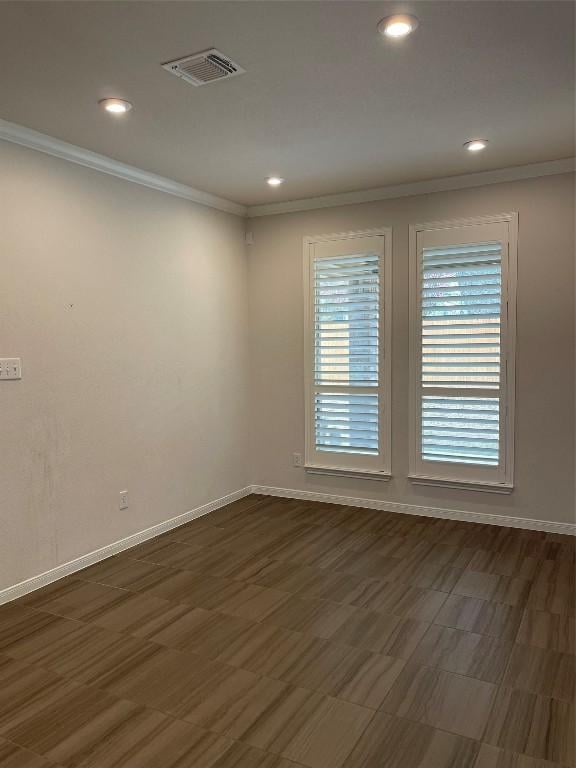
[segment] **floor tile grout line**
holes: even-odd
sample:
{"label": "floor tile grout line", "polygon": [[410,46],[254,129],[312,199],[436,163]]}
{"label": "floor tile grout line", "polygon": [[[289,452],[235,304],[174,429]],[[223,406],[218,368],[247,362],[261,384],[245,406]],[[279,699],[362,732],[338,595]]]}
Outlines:
{"label": "floor tile grout line", "polygon": [[[70,681],[80,688],[93,689],[105,694],[116,701],[124,701],[141,710],[149,710],[157,712],[173,722],[181,722],[192,726],[197,729],[206,733],[210,733],[227,738],[234,744],[246,745],[250,746],[249,743],[229,736],[225,733],[207,728],[195,722],[177,717],[166,711],[150,705],[145,705],[133,700],[92,684],[84,683],[63,676],[51,670],[36,663],[18,661],[29,667],[36,668],[56,674],[63,681]],[[28,746],[0,733],[0,739],[12,744],[20,749],[27,751],[37,756],[56,768],[65,768],[60,764],[53,761],[44,754],[32,749]],[[277,757],[278,753],[258,748],[254,748],[267,754]],[[291,761],[296,768],[307,768],[299,763]],[[82,768],[86,760],[82,760],[76,768]],[[221,757],[225,756],[229,750],[225,751]]]}
{"label": "floor tile grout line", "polygon": [[[187,544],[193,543],[184,541],[179,542],[174,537],[178,534],[171,531],[164,534],[156,538],[161,539],[165,538],[169,541],[172,541],[186,545]],[[208,548],[213,548],[217,549],[221,547],[218,543],[214,545],[208,545]],[[216,529],[221,527],[217,525],[213,526],[207,523],[206,527]],[[467,566],[475,555],[473,551],[470,558],[467,563]],[[474,548],[478,551],[486,551],[479,547]],[[182,527],[184,529],[190,524],[184,524]],[[547,558],[535,558],[540,561]],[[237,530],[232,532],[236,535],[238,534]],[[463,569],[469,570],[466,565]],[[498,575],[504,576],[507,574],[495,574]],[[459,548],[472,548],[462,546]],[[455,547],[458,545],[446,545]],[[358,554],[364,554],[367,552],[362,552]],[[179,529],[175,529],[176,533]],[[333,530],[329,528],[328,530]],[[255,552],[258,554],[258,551]]]}
{"label": "floor tile grout line", "polygon": [[[255,586],[264,590],[268,589],[275,592],[282,592],[287,595],[305,601],[315,601],[326,604],[340,606],[344,605],[367,610],[377,610],[370,607],[363,606],[350,601],[339,601],[324,597],[304,594],[305,586],[295,591],[290,591],[276,587],[263,586],[255,582],[244,579],[235,579],[225,576],[215,576],[213,580],[220,580],[225,582],[241,584],[245,586]],[[427,592],[435,592],[441,594],[458,596],[464,598],[468,597],[487,603],[515,606],[509,603],[487,599],[480,597],[474,597],[457,593],[415,586],[406,582],[392,581],[385,581],[375,578],[368,578],[364,580],[377,582],[385,589],[386,585],[401,584],[406,587]],[[98,584],[110,589],[136,595],[146,595],[150,590],[136,590],[126,586],[119,586],[102,581],[98,581],[97,577],[89,579],[74,575],[71,581],[75,581]],[[195,574],[195,571],[188,570],[149,561],[136,561],[148,563],[153,566],[172,571],[176,573],[181,572]],[[432,620],[432,623],[442,609],[441,605]],[[56,583],[61,587],[66,583],[66,579]],[[205,578],[199,571],[196,575],[201,579]],[[522,609],[527,610],[525,601]],[[166,600],[166,598],[156,597],[160,600]],[[26,601],[21,604],[26,605]],[[54,587],[50,585],[49,589]]]}
{"label": "floor tile grout line", "polygon": [[[449,590],[443,590],[432,587],[425,587],[398,580],[389,580],[380,578],[376,576],[370,576],[361,574],[351,573],[347,571],[325,568],[318,569],[332,573],[338,573],[344,576],[354,576],[367,581],[374,581],[384,585],[400,584],[405,586],[424,591],[439,592],[447,595],[452,594],[452,588]],[[200,578],[200,573],[191,568],[178,568],[177,566],[169,565],[139,558],[127,558],[137,562],[142,562],[188,573],[197,573]],[[279,564],[288,563],[292,565],[303,567],[314,567],[309,565],[287,560],[270,560]],[[325,598],[315,598],[303,596],[300,599],[316,599],[324,602],[341,604],[345,605],[350,604],[336,601]],[[227,579],[232,582],[242,582],[248,584],[254,583],[240,579],[236,579],[225,576],[216,576],[213,578]],[[300,593],[296,592],[288,594],[296,595]],[[285,591],[274,587],[278,591]]]}
{"label": "floor tile grout line", "polygon": [[[415,589],[426,591],[437,592],[449,595],[457,595],[463,597],[473,597],[455,592],[456,584],[448,590],[439,589],[432,586],[421,586],[406,581],[380,578],[376,576],[369,576],[339,570],[341,571],[329,571],[344,575],[353,576],[362,580],[378,582],[382,585],[400,584]],[[303,599],[315,599],[320,601],[342,605],[351,604],[345,602],[333,600],[329,598],[321,597],[314,597],[303,594],[304,587],[294,592],[290,592],[274,587],[263,587],[256,582],[243,579],[237,579],[225,575],[212,577],[232,582],[258,586],[279,591],[283,591],[295,596],[299,595]],[[140,558],[126,558],[134,562],[140,562],[175,571],[188,573],[197,574],[199,578],[203,578],[200,572],[190,568],[183,568]],[[94,583],[98,583],[118,589],[126,589],[129,591],[134,591],[126,587],[117,587],[103,582],[99,582],[94,578],[90,579],[82,578],[80,571],[78,574],[74,574],[75,579]],[[313,567],[308,565],[302,566],[301,564],[283,560],[271,560],[271,562],[280,563],[285,563],[287,562],[296,567]],[[488,602],[503,602],[501,601],[494,601],[489,598],[477,597],[473,598]],[[496,575],[502,578],[512,578],[499,574],[485,574],[488,575]],[[487,573],[479,571],[476,573]],[[212,549],[210,546],[205,549]],[[522,579],[527,582],[530,580]]]}
{"label": "floor tile grout line", "polygon": [[[228,581],[231,583],[240,583],[246,586],[257,586],[263,589],[269,589],[272,591],[283,592],[291,597],[307,602],[313,601],[338,606],[350,606],[361,609],[370,610],[374,610],[352,602],[335,601],[328,598],[311,596],[302,594],[302,590],[292,592],[276,587],[265,587],[252,581],[247,581],[243,579],[235,579],[225,576],[208,577],[217,580]],[[388,585],[389,586],[397,584],[424,592],[432,592],[442,594],[448,596],[452,593],[448,591],[416,586],[405,582],[397,581],[387,581],[373,577],[363,577],[363,580],[377,582],[384,588]],[[147,563],[163,568],[169,568],[177,572],[189,573],[193,575],[197,575],[200,579],[205,578],[201,573],[194,570],[178,568],[174,566],[167,566],[163,564],[150,561],[133,559],[134,561]],[[131,590],[126,587],[118,587],[90,579],[75,578],[75,580],[84,581],[91,583],[96,583],[113,588],[141,594],[139,591]],[[281,563],[285,561],[273,561]],[[354,575],[348,574],[341,572],[345,575]],[[147,594],[145,590],[142,594]]]}
{"label": "floor tile grout line", "polygon": [[[256,586],[278,592],[283,592],[293,597],[306,601],[314,600],[325,603],[337,605],[351,605],[358,608],[365,608],[352,602],[340,601],[318,596],[308,595],[303,592],[306,586],[292,592],[277,586],[269,587],[244,579],[236,579],[225,576],[213,576],[214,580],[219,580],[243,584],[247,586]],[[399,584],[419,590],[430,592],[436,592],[452,596],[476,600],[485,603],[490,603],[512,607],[522,607],[524,611],[528,610],[528,605],[521,606],[501,601],[495,601],[487,598],[467,595],[454,592],[454,586],[450,591],[418,586],[407,582],[393,581],[387,581],[373,577],[361,577],[367,581],[376,581],[383,585]],[[82,577],[81,572],[65,578],[71,580],[97,584],[110,588],[128,592],[132,594],[148,594],[149,590],[136,590],[127,586],[121,587],[105,581],[98,581],[97,577],[90,578]],[[130,558],[131,562],[139,562],[178,573],[184,573],[196,575],[200,578],[207,578],[199,572],[192,570],[150,561]],[[339,571],[343,575],[357,575]],[[532,609],[544,613],[551,613],[538,609]],[[272,561],[278,563],[283,563],[287,561]],[[65,579],[60,582],[56,582],[56,585],[63,583]],[[158,597],[157,599],[167,599]]]}
{"label": "floor tile grout line", "polygon": [[[264,680],[280,682],[292,689],[298,688],[333,699],[351,704],[374,713],[381,711],[366,704],[361,704],[342,697],[335,693],[331,693],[299,683],[289,682],[278,677],[255,672],[245,667],[232,665],[215,657],[206,657],[210,661],[229,668],[233,672],[239,670],[245,671],[260,680]],[[58,676],[63,680],[69,681],[80,687],[87,688],[93,688],[116,698],[130,701],[138,706],[145,706],[152,709],[157,709],[148,705],[142,705],[115,693],[104,687],[99,686],[95,683],[88,683],[78,680],[72,675],[65,675],[56,671],[50,667],[37,662],[10,656],[6,651],[0,648],[0,656],[4,655],[13,660],[26,666],[37,668]],[[180,649],[166,646],[149,639],[143,639],[148,643],[155,646],[159,649],[163,649],[184,656],[196,656],[202,659],[202,654],[195,651],[184,651]],[[113,631],[98,627],[103,631],[118,637],[135,637],[128,634],[117,633]],[[158,709],[156,710],[174,719],[181,719],[176,718],[167,711]],[[93,626],[89,622],[79,622],[86,626]],[[400,661],[397,657],[389,657]],[[350,650],[356,650],[349,646]]]}
{"label": "floor tile grout line", "polygon": [[[280,681],[293,688],[299,688],[350,703],[368,710],[376,712],[383,711],[380,707],[374,708],[364,704],[360,704],[341,697],[333,693],[327,693],[319,689],[300,684],[291,683],[268,674],[257,673],[245,667],[232,665],[220,660],[216,657],[205,657],[210,660],[234,670],[241,669],[255,676],[259,679]],[[503,688],[513,690],[524,691],[524,689],[511,686],[504,686],[502,682],[493,683],[471,675],[452,671],[413,660],[414,651],[407,659],[380,653],[376,651],[368,651],[377,656],[383,656],[405,662],[404,666],[411,664],[439,673],[443,673],[491,685],[499,690]],[[144,641],[153,645],[158,649],[162,649],[186,656],[197,656],[202,658],[203,654],[196,651],[188,651],[161,644],[149,638],[143,638],[122,632],[118,632],[80,619],[73,619],[52,613],[48,615],[76,622],[86,627],[94,626],[102,631],[119,638],[128,637]],[[29,666],[34,666],[53,673],[52,669],[37,663],[9,656],[9,652],[0,648],[0,655],[5,655]],[[64,679],[70,679],[78,685],[97,688],[99,690],[108,691],[104,688],[99,688],[95,685],[79,682],[73,677],[64,677],[59,673],[55,673]],[[565,700],[525,690],[525,692],[553,700],[562,701]],[[340,646],[353,650],[364,650],[341,642]],[[299,634],[305,637],[307,633],[301,633],[290,630],[284,630],[293,634]],[[329,643],[331,639],[321,638],[315,638]],[[41,613],[48,613],[44,611],[37,611]],[[501,679],[504,679],[504,672]],[[257,624],[262,622],[253,622]]]}
{"label": "floor tile grout line", "polygon": [[[144,705],[125,696],[119,695],[113,691],[90,684],[78,682],[72,678],[65,677],[35,663],[24,662],[25,666],[36,668],[56,674],[62,680],[68,682],[70,681],[79,688],[94,690],[104,694],[117,701],[124,701],[143,710],[151,710],[157,712],[173,722],[181,722],[192,726],[199,730],[229,739],[234,742],[249,746],[254,746],[240,738],[232,738],[224,731],[220,731],[209,728],[194,721],[175,716],[167,711],[148,704]],[[370,718],[356,741],[352,746],[345,759],[349,756],[378,712],[379,711],[362,705],[354,704],[359,709],[364,709],[370,714]],[[46,756],[31,749],[24,744],[7,738],[0,732],[0,739],[7,741],[22,749],[27,750],[49,762],[51,762]],[[327,699],[337,699],[333,696],[301,686],[287,684],[287,687],[294,689],[302,688],[310,693],[316,693]],[[277,757],[282,757],[284,753],[278,753],[256,747],[254,748]],[[76,768],[82,768],[83,760]],[[60,764],[54,764],[55,768],[61,768]],[[268,679],[263,676],[255,675],[261,679]],[[301,764],[295,763],[298,768]]]}
{"label": "floor tile grout line", "polygon": [[[217,736],[223,736],[236,743],[251,746],[248,742],[228,736],[225,732],[215,731],[191,720],[187,720],[173,715],[165,710],[149,705],[145,705],[126,697],[92,684],[81,683],[71,679],[79,688],[94,689],[118,701],[125,701],[140,709],[156,711],[173,722],[182,722],[190,725],[202,731],[213,733]],[[361,705],[355,704],[354,706],[368,710],[372,716],[345,759],[350,756],[374,718],[378,714],[384,714],[394,718],[412,723],[421,724],[419,720],[402,715],[392,714],[380,709],[374,709]],[[486,725],[480,738],[465,736],[457,732],[436,726],[430,726],[435,730],[476,743],[480,746],[484,744],[491,745],[484,740],[492,709],[497,695],[504,686],[499,685],[489,714],[487,718]],[[49,758],[24,744],[0,734],[0,738],[20,748],[28,751],[49,762]],[[300,686],[289,686],[293,688],[303,688],[313,693],[320,693],[326,698],[332,699],[337,697]],[[27,666],[45,670],[46,668],[35,663],[21,662]],[[257,748],[269,755],[282,756],[282,753],[271,752]],[[528,756],[527,753],[514,752],[521,756]],[[69,678],[56,674],[63,680],[67,681]],[[60,768],[60,764],[51,762],[56,768]],[[77,768],[82,768],[82,762]],[[257,676],[263,678],[267,676]]]}
{"label": "floor tile grout line", "polygon": [[[135,637],[128,632],[118,632],[96,624],[91,620],[83,620],[52,613],[43,609],[29,608],[23,604],[19,607],[25,607],[29,610],[37,614],[56,616],[67,620],[68,621],[75,621],[80,625],[97,627],[103,631],[119,637]],[[421,667],[425,667],[433,670],[438,673],[443,672],[461,677],[466,677],[477,681],[482,679],[469,675],[462,675],[461,673],[451,672],[448,670],[443,670],[437,666],[426,665],[416,661],[413,658],[419,644],[413,648],[407,659],[401,659],[398,657],[390,656],[390,658],[395,658],[403,662],[404,668],[408,663],[417,664]],[[286,592],[289,596],[304,600],[310,600],[321,603],[329,603],[335,605],[352,605],[350,607],[359,608],[353,604],[340,602],[312,596],[299,595],[298,593]],[[482,736],[483,739],[486,734],[486,731],[492,715],[497,697],[502,689],[506,689],[502,682],[498,683],[500,684],[486,683],[495,687],[495,693],[491,703],[490,711],[488,712]],[[335,698],[341,701],[348,701],[332,694],[327,694],[317,689],[291,683],[286,684],[292,688],[298,687],[317,693],[324,697]],[[126,592],[131,595],[145,595],[147,592],[138,592],[125,587],[120,587],[110,584],[101,584],[104,586],[124,592]],[[371,721],[376,717],[376,713],[384,711],[381,709],[374,709],[365,705],[354,704],[358,707],[372,713],[372,715],[366,726],[367,729]],[[426,633],[428,633],[433,625],[438,626],[443,626],[435,622],[443,606],[440,606],[434,614],[434,618],[427,622],[426,621],[427,627]],[[188,603],[180,603],[177,601],[167,600],[164,598],[157,598],[154,595],[155,598],[163,601],[170,605],[182,605],[192,610],[196,607]],[[235,582],[233,581],[239,582],[245,586],[251,584],[251,582],[241,579],[235,580],[226,576],[222,577],[214,577],[224,581]],[[298,634],[303,637],[317,637],[312,633],[300,633],[290,629],[280,627],[283,631],[293,634]],[[347,644],[339,643],[330,637],[328,638],[317,638],[323,642],[332,643],[350,648],[355,648],[355,646],[350,646]],[[193,654],[198,657],[203,655],[192,651],[187,651],[175,648],[171,648],[171,652],[178,652],[180,655]],[[512,649],[515,645],[520,629],[520,621],[516,627],[514,636],[510,640]],[[81,685],[84,687],[90,687],[94,689],[106,691],[107,694],[117,697],[117,695],[105,689],[101,689],[94,685],[87,686],[84,684],[74,681],[76,685]],[[170,648],[149,638],[145,638],[145,642],[151,645],[164,648]],[[249,671],[259,679],[282,679],[272,677],[259,673],[252,673],[250,669]],[[528,608],[525,600],[520,607],[522,618],[526,615]],[[214,612],[224,617],[233,618],[234,614],[217,611],[217,609],[213,609]],[[257,620],[252,619],[246,620],[256,625],[266,623],[265,616],[263,619]],[[471,598],[485,604],[492,603],[496,605],[494,601],[481,598]],[[232,549],[231,552],[236,552],[236,556],[242,560],[242,550],[238,549],[236,550]],[[443,601],[443,605],[451,594],[452,594],[456,584],[454,584]],[[238,666],[238,667],[230,665],[225,662],[218,662],[233,669],[240,669],[244,667]],[[435,537],[430,537],[431,546],[436,546],[438,542]],[[327,569],[333,572],[342,573],[349,576],[354,575],[343,571],[337,571],[334,569]],[[244,559],[258,556],[254,553],[249,553],[245,555]],[[73,579],[84,583],[100,583],[81,579]],[[362,735],[360,735],[348,754],[351,754]],[[371,651],[371,653],[382,656],[389,656],[389,654],[383,654],[377,651]],[[505,670],[507,670],[511,661],[511,651],[509,655]],[[173,716],[163,710],[156,710],[161,712],[168,717],[173,718]],[[503,574],[489,574],[498,576],[501,578],[511,578]],[[295,563],[295,567],[309,567],[300,563]],[[421,722],[416,719],[406,718],[402,718],[410,721],[411,722]],[[381,582],[384,584],[390,584],[395,582],[388,580]],[[365,576],[364,579],[369,580],[376,580],[372,577]],[[467,632],[463,630],[456,627],[454,630],[460,632]],[[279,590],[272,587],[271,589],[277,592],[282,592],[285,590]],[[137,702],[133,702],[135,706],[144,706]],[[170,566],[160,565],[157,567],[170,568]],[[29,662],[23,661],[26,665],[31,666]],[[177,572],[185,569],[173,569]],[[374,611],[382,615],[386,615],[379,611]],[[280,626],[269,623],[268,626]],[[415,585],[409,584],[405,586],[413,587]],[[469,634],[483,634],[481,633],[477,633],[469,632]],[[237,536],[237,532],[233,532],[233,536]],[[482,550],[478,546],[475,551]],[[448,733],[456,733],[453,731],[445,731]],[[454,547],[457,549],[462,549],[464,547]],[[425,588],[414,587],[417,589],[427,589]],[[202,726],[194,724],[197,727],[202,728]],[[478,573],[488,573],[488,571],[485,572],[481,571]],[[504,678],[505,671],[502,676],[502,681]],[[291,562],[289,561],[276,561],[279,562]],[[467,565],[472,561],[468,560]],[[533,578],[529,581],[533,583]],[[268,589],[268,587],[263,587],[263,589]],[[72,678],[62,678],[65,679],[74,679]],[[468,570],[465,567],[463,571]],[[202,609],[206,611],[211,609]],[[406,616],[398,618],[407,618]],[[191,571],[187,571],[188,573],[192,573]],[[490,637],[489,635],[485,635],[486,637]],[[474,740],[479,742],[482,740]],[[445,730],[443,729],[435,729],[438,730]],[[57,672],[56,674],[61,677]],[[502,605],[506,605],[504,602]],[[422,643],[422,637],[420,641]],[[143,562],[147,561],[139,561]],[[395,614],[387,614],[391,615]],[[550,698],[554,697],[546,697]],[[191,721],[183,721],[187,722]],[[277,753],[269,753],[273,754]]]}
{"label": "floor tile grout line", "polygon": [[[469,549],[473,550],[465,565],[459,566],[453,566],[465,570],[476,570],[468,567],[470,563],[479,552],[483,552],[487,553],[489,551],[481,547],[473,547],[464,545],[448,544],[443,544],[439,541],[433,540],[429,540],[427,544],[431,547],[438,546],[445,546],[457,549]],[[166,539],[167,542],[180,543],[178,544],[193,546],[193,542],[176,539],[178,528],[158,536],[156,540]],[[378,554],[378,551],[373,552],[374,547],[364,550],[356,550],[344,547],[344,552],[356,552],[359,556],[367,554]],[[209,549],[226,549],[226,544],[215,543],[215,544],[204,545]],[[514,575],[490,571],[480,571],[488,574],[511,578]],[[226,531],[227,529],[217,525],[211,525],[207,523],[204,529],[209,528],[215,530],[220,529]],[[264,550],[257,549],[251,554],[269,557]],[[383,556],[393,560],[398,559],[401,563],[403,558],[397,558],[392,555],[388,556]],[[544,562],[550,558],[531,558],[539,562]],[[321,570],[330,569],[330,566],[323,567],[315,566]],[[516,577],[525,580],[531,581],[531,578],[521,577]],[[234,535],[240,535],[241,532],[234,530]],[[184,524],[182,528],[184,531],[189,524]],[[382,534],[381,538],[392,538]],[[149,542],[145,542],[143,545],[138,545],[139,547],[144,546]],[[328,528],[329,532],[337,529]],[[129,553],[128,549],[123,555]],[[531,557],[526,554],[525,558]],[[443,565],[448,565],[451,563],[446,563]],[[261,545],[264,547],[270,545]],[[233,548],[229,551],[234,551]]]}
{"label": "floor tile grout line", "polygon": [[[298,683],[298,684],[264,674],[255,672],[242,666],[235,666],[220,660],[216,657],[206,657],[211,661],[228,668],[233,672],[240,669],[252,675],[258,679],[281,682],[291,689],[298,688],[330,698],[345,702],[369,711],[375,713],[380,709],[363,704],[359,704],[332,693],[327,692]],[[85,688],[93,688],[119,699],[130,700],[94,683],[88,683],[77,680],[73,675],[66,675],[40,663],[10,656],[6,651],[0,648],[0,656],[4,655],[13,660],[26,666],[37,668],[56,675],[62,679],[73,682],[77,686]],[[163,645],[147,638],[136,638],[152,645],[159,649],[163,649],[182,656],[196,656],[202,659],[202,654],[195,651],[185,651]],[[135,637],[126,633],[118,633],[111,630],[94,625],[100,630],[116,637]],[[166,711],[158,709],[162,713],[174,719],[178,719]],[[92,622],[85,622],[75,619],[84,626],[92,626]],[[135,702],[131,702],[141,706],[145,706]]]}
{"label": "floor tile grout line", "polygon": [[9,738],[5,735],[0,733],[0,744],[2,740],[9,744],[14,746],[21,750],[29,752],[35,756],[43,760],[47,763],[50,768],[64,768],[61,763],[57,763],[48,758],[41,753],[17,742]]}
{"label": "floor tile grout line", "polygon": [[[316,600],[319,602],[334,605],[346,605],[361,610],[374,610],[372,609],[366,609],[353,603],[341,603],[320,598],[313,598],[305,596],[299,596],[298,592],[292,593],[272,588],[276,593],[281,591],[290,596],[305,601],[311,601]],[[148,594],[146,590],[142,592],[131,590],[126,587],[118,587],[114,585],[79,579],[73,579],[74,581],[78,580],[84,583],[98,583],[110,589],[121,591],[134,596],[140,595],[145,596]],[[213,610],[225,616],[229,616],[234,615],[219,610],[218,608],[208,609],[200,605],[195,606],[189,603],[174,601],[152,595],[154,599],[161,600],[169,604],[185,606],[191,608],[201,608],[205,610]],[[374,612],[383,615],[397,616],[401,619],[411,618],[408,616],[401,616],[398,614],[383,612],[375,610]],[[433,618],[422,623],[435,624],[435,620],[444,606],[440,606]],[[35,610],[57,616],[61,615],[39,607]],[[259,623],[266,623],[266,616],[261,619],[245,619]],[[242,580],[238,580],[233,583],[241,583],[247,586],[253,583]],[[473,598],[489,604],[494,601],[484,600],[480,598]],[[451,628],[457,631],[465,632],[468,630],[463,630],[456,627]],[[523,616],[526,612],[526,608],[523,608]],[[282,628],[288,631],[294,631],[287,628]],[[331,640],[329,637],[322,639]],[[383,582],[387,584],[393,582]],[[262,589],[267,589],[267,587],[262,587]],[[483,634],[482,633],[471,633],[475,634]],[[178,572],[179,569],[173,569]],[[516,631],[516,637],[519,630]],[[345,643],[342,645],[349,645]]]}

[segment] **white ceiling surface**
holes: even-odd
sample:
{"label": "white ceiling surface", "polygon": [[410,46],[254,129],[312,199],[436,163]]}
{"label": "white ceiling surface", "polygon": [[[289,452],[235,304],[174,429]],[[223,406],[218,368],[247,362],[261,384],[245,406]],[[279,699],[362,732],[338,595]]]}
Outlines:
{"label": "white ceiling surface", "polygon": [[[574,6],[571,2],[490,0],[445,2],[438,0],[400,4],[374,1],[246,2],[0,2],[0,117],[127,163],[242,204],[253,205],[370,188],[571,157],[574,153]],[[161,62],[215,46],[248,70],[243,76],[196,89],[161,69]],[[387,41],[375,32],[379,18],[397,11],[416,13],[420,28],[404,41]],[[134,102],[133,112],[114,120],[95,104],[102,97],[122,97]],[[490,139],[489,149],[475,156],[462,150],[462,142],[476,136]],[[288,179],[283,187],[269,190],[263,179],[275,173]]]}

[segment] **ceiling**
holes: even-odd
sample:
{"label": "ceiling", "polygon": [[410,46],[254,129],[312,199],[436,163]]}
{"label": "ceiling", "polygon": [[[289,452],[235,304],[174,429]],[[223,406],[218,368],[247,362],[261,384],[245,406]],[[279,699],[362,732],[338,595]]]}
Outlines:
{"label": "ceiling", "polygon": [[[0,117],[244,205],[297,199],[571,157],[574,153],[574,6],[572,2],[498,0],[391,2],[352,0],[209,2],[0,2]],[[194,89],[160,67],[160,63],[214,46],[235,60],[248,72],[239,77]],[[412,12],[421,20],[417,32],[401,42],[382,39],[375,29],[380,18],[394,12]],[[104,96],[130,99],[135,108],[123,118],[112,118],[96,106]],[[490,139],[489,149],[475,156],[462,149],[463,141],[478,136]],[[275,173],[288,179],[282,187],[270,190],[263,179]]]}

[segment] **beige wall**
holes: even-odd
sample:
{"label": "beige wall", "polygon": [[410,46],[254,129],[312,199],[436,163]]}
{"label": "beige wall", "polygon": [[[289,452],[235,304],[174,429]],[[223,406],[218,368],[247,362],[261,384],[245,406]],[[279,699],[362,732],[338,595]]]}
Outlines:
{"label": "beige wall", "polygon": [[[574,283],[573,176],[565,175],[469,190],[255,219],[248,224],[256,239],[246,260],[243,220],[0,141],[0,357],[22,356],[24,375],[20,382],[1,382],[2,456],[0,463],[0,590],[252,483],[389,501],[566,522],[574,519]],[[411,486],[407,479],[407,425],[408,223],[495,213],[512,210],[520,212],[517,397],[516,489],[511,496]],[[393,480],[387,482],[312,476],[291,466],[291,453],[303,450],[303,333],[302,236],[380,226],[394,228],[393,419]],[[129,489],[130,509],[118,511],[119,491]]]}
{"label": "beige wall", "polygon": [[[13,584],[245,486],[249,480],[246,464],[247,281],[243,220],[0,141],[0,357],[22,356],[24,376],[21,382],[0,382],[1,442],[0,479],[0,589]],[[130,508],[118,511],[119,491],[129,489]]]}
{"label": "beige wall", "polygon": [[[573,174],[569,174],[474,189],[253,219],[249,226],[255,236],[249,259],[252,402],[252,479],[256,484],[420,505],[563,522],[574,522],[574,221]],[[516,488],[510,496],[440,488],[414,486],[406,479],[408,451],[408,224],[495,213],[519,211],[518,326],[516,420]],[[291,454],[304,448],[302,236],[362,229],[380,226],[393,226],[393,479],[389,482],[309,475],[291,465]]]}

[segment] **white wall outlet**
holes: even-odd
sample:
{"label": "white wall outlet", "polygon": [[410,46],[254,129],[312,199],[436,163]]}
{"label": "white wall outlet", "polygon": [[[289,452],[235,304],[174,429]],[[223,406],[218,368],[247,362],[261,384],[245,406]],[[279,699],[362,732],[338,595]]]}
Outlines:
{"label": "white wall outlet", "polygon": [[124,510],[128,508],[129,504],[128,499],[128,492],[129,491],[125,490],[120,492],[119,504],[119,508],[120,510]]}
{"label": "white wall outlet", "polygon": [[4,358],[0,360],[0,380],[18,380],[22,378],[21,358]]}
{"label": "white wall outlet", "polygon": [[304,464],[303,456],[300,452],[296,452],[292,454],[292,463],[294,467],[302,467]]}

